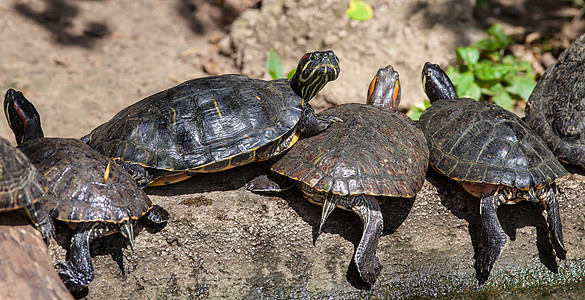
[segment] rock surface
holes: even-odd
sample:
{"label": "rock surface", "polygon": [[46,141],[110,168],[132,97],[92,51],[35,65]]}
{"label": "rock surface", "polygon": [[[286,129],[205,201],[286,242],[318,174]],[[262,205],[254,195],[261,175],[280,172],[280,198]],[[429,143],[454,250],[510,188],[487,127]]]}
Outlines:
{"label": "rock surface", "polygon": [[89,287],[87,299],[138,298],[142,297],[162,299],[170,298],[189,299],[202,297],[219,298],[257,298],[261,297],[298,298],[330,296],[349,298],[372,296],[398,298],[441,295],[476,294],[492,295],[524,288],[535,288],[573,285],[583,281],[585,255],[584,226],[585,206],[581,198],[585,179],[582,175],[572,174],[558,181],[560,207],[568,259],[562,262],[556,261],[546,237],[546,223],[539,206],[525,202],[500,208],[498,214],[508,237],[506,248],[497,262],[487,283],[480,287],[475,277],[473,259],[479,239],[479,201],[468,194],[454,182],[432,172],[416,199],[393,199],[382,204],[385,228],[376,252],[384,268],[376,284],[370,287],[362,282],[351,259],[362,232],[362,224],[356,214],[336,209],[327,222],[321,235],[317,236],[321,207],[304,200],[297,189],[273,196],[263,196],[246,191],[242,185],[255,175],[260,167],[235,169],[229,172],[198,176],[177,185],[147,189],[153,201],[169,211],[172,220],[160,231],[151,233],[141,225],[135,241],[136,252],[131,253],[120,236],[113,236],[94,245],[96,277]]}
{"label": "rock surface", "polygon": [[39,232],[30,224],[30,220],[22,210],[0,213],[0,299],[62,300],[73,299],[67,289],[54,269],[49,251]]}

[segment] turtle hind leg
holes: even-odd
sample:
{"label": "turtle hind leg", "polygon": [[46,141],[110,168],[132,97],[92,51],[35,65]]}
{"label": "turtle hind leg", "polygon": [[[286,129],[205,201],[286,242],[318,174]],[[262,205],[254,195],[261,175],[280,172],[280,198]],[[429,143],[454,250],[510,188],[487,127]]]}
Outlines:
{"label": "turtle hind leg", "polygon": [[263,174],[256,177],[246,183],[246,189],[256,193],[272,193],[285,191],[295,186],[296,182],[288,177],[277,174],[270,172],[272,173],[267,174]]}
{"label": "turtle hind leg", "polygon": [[476,277],[482,285],[487,279],[497,259],[503,251],[507,239],[505,234],[498,219],[497,213],[497,209],[501,202],[501,197],[505,196],[499,193],[495,187],[491,192],[491,194],[482,194],[480,205],[480,211],[482,228],[481,241],[479,248],[479,253],[475,263]]}
{"label": "turtle hind leg", "polygon": [[547,222],[549,234],[552,244],[555,250],[556,255],[560,260],[566,259],[566,255],[567,251],[564,245],[562,231],[562,227],[559,209],[559,205],[557,200],[555,196],[554,189],[549,185],[544,188],[544,193],[542,193],[540,198],[543,205],[544,205],[547,212]]}
{"label": "turtle hind leg", "polygon": [[383,230],[383,217],[376,197],[367,195],[360,195],[358,196],[350,196],[348,205],[361,219],[364,225],[362,237],[355,252],[354,259],[359,273],[362,279],[368,284],[373,285],[382,269],[382,265],[376,255],[376,249],[378,242]]}
{"label": "turtle hind leg", "polygon": [[153,205],[153,206],[147,213],[144,217],[145,217],[145,219],[152,223],[157,224],[163,224],[169,221],[169,213],[165,209],[158,205]]}
{"label": "turtle hind leg", "polygon": [[314,112],[313,108],[307,103],[303,108],[300,121],[299,122],[299,127],[302,133],[309,136],[317,134],[327,129],[332,123],[337,122],[344,122],[339,118],[331,116],[317,116]]}
{"label": "turtle hind leg", "polygon": [[77,228],[75,233],[71,241],[69,257],[69,261],[60,263],[57,266],[59,275],[67,288],[73,293],[77,293],[82,290],[90,284],[94,277],[94,272],[89,249],[90,242],[100,237],[117,231],[117,226],[113,226],[106,223],[97,223],[80,223]]}
{"label": "turtle hind leg", "polygon": [[71,241],[70,250],[70,259],[66,262],[59,263],[57,266],[59,275],[67,288],[73,293],[77,293],[86,287],[94,279],[94,274],[89,249],[89,244],[96,231],[97,223],[84,223],[79,225]]}

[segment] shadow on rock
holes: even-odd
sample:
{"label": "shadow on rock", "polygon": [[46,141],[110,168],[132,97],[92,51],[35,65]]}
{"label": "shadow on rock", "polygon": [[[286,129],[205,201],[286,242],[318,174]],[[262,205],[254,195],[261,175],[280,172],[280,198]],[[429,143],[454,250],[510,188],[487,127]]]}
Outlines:
{"label": "shadow on rock", "polygon": [[165,186],[149,187],[144,190],[150,195],[165,196],[176,196],[188,194],[202,193],[214,191],[226,191],[235,190],[244,187],[247,182],[260,175],[266,172],[269,168],[265,162],[260,162],[239,167],[224,171],[211,173],[198,173],[188,179],[181,182]]}
{"label": "shadow on rock", "polygon": [[[344,239],[351,242],[355,248],[346,274],[346,278],[351,285],[358,289],[370,289],[371,285],[363,281],[360,276],[353,258],[363,233],[363,223],[355,213],[341,209],[336,209],[330,214],[321,231],[339,235]],[[415,198],[394,198],[388,197],[381,203],[380,207],[383,217],[384,228],[381,236],[393,234],[404,223],[414,204]],[[288,191],[279,194],[300,217],[312,227],[313,244],[316,244],[319,234],[319,229],[322,206],[311,203],[301,196],[303,195],[297,187]]]}
{"label": "shadow on rock", "polygon": [[[537,238],[537,248],[540,261],[553,273],[557,273],[558,267],[551,242],[549,238],[546,219],[543,215],[544,207],[538,203],[533,203],[522,201],[513,205],[501,205],[498,209],[498,218],[504,231],[511,241],[516,241],[516,230],[524,227],[531,226],[536,228]],[[431,169],[427,173],[427,180],[436,187],[442,204],[455,216],[468,222],[469,233],[474,250],[474,259],[477,259],[482,229],[480,211],[480,200],[476,198],[468,193],[456,182],[442,175]],[[476,277],[480,283],[485,282],[489,274],[484,274],[476,270]]]}
{"label": "shadow on rock", "polygon": [[14,8],[20,15],[29,19],[35,22],[49,31],[56,37],[56,42],[63,45],[74,46],[78,46],[84,48],[93,48],[97,40],[108,36],[112,33],[109,28],[105,23],[99,22],[90,22],[85,25],[81,33],[72,33],[73,26],[72,19],[79,15],[79,9],[72,1],[58,0],[45,1],[46,3],[43,10],[37,9],[32,5],[21,3],[15,4]]}

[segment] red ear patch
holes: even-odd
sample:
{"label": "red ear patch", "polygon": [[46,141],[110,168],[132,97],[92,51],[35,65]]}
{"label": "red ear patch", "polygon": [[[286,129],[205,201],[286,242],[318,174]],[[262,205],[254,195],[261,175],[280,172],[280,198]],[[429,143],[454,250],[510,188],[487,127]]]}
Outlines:
{"label": "red ear patch", "polygon": [[27,127],[27,119],[26,119],[24,111],[14,103],[13,102],[13,107],[17,113],[18,116],[22,122],[25,128]]}

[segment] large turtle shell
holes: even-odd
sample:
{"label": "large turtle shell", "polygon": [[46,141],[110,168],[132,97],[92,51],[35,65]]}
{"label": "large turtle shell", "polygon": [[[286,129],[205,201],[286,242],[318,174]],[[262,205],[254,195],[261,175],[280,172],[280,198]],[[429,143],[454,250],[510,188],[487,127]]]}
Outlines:
{"label": "large turtle shell", "polygon": [[40,172],[33,166],[27,157],[7,140],[0,137],[0,211],[6,211],[25,207],[40,200],[47,190],[47,182]]}
{"label": "large turtle shell", "polygon": [[540,187],[551,182],[558,177],[565,176],[567,172],[540,138],[534,134],[528,126],[514,114],[494,104],[481,102],[471,99],[443,99],[435,102],[423,112],[417,125],[424,133],[428,143],[430,154],[430,164],[441,173],[455,180],[476,183],[500,184],[526,190],[532,187]]}
{"label": "large turtle shell", "polygon": [[414,197],[423,185],[428,163],[428,150],[422,132],[413,126],[412,121],[399,112],[370,105],[356,104],[348,104],[322,111],[323,115],[340,117],[344,122],[334,123],[325,131],[317,135],[300,140],[272,166],[272,170],[308,185],[318,191],[344,195],[364,194],[378,196],[403,197]]}
{"label": "large turtle shell", "polygon": [[[49,183],[50,190],[56,198],[50,197],[45,203],[52,217],[65,222],[104,222],[121,223],[130,219],[137,219],[143,215],[152,207],[152,203],[143,190],[138,187],[135,182],[126,171],[79,140],[75,139],[55,138],[45,138],[31,141],[21,145],[22,150],[44,175]],[[106,179],[106,174],[109,164],[109,171]]]}
{"label": "large turtle shell", "polygon": [[244,76],[231,74],[196,79],[185,82],[177,86],[150,96],[122,110],[110,120],[92,131],[89,136],[88,144],[99,152],[110,158],[138,164],[147,167],[171,171],[189,170],[226,160],[238,155],[252,152],[260,147],[276,141],[281,137],[291,133],[300,119],[302,106],[302,100],[292,89],[288,80],[265,81]]}
{"label": "large turtle shell", "polygon": [[585,33],[560,55],[556,63],[551,66],[541,78],[527,102],[526,111],[526,123],[542,137],[556,156],[563,161],[568,163],[585,166]]}

